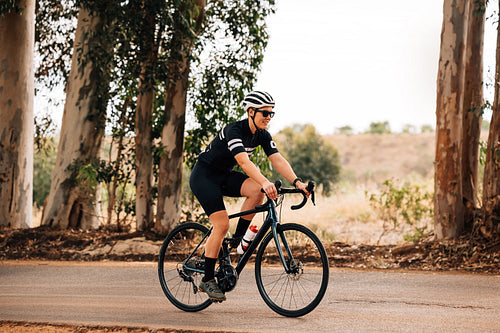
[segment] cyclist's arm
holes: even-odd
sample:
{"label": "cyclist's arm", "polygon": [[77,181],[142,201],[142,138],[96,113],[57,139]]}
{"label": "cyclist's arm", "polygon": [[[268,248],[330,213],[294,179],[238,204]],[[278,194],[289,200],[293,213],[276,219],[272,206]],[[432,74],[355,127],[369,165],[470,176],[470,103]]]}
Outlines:
{"label": "cyclist's arm", "polygon": [[[275,153],[271,155],[270,154],[269,158],[274,168],[287,180],[291,183],[297,178],[295,173],[287,160],[279,153]],[[297,181],[295,185],[309,196],[309,192],[306,189],[307,185],[301,181]]]}
{"label": "cyclist's arm", "polygon": [[277,191],[275,185],[269,181],[266,177],[263,176],[259,170],[255,165],[249,158],[246,152],[235,154],[235,158],[238,164],[249,177],[253,179],[262,187],[269,198],[273,200],[277,198]]}

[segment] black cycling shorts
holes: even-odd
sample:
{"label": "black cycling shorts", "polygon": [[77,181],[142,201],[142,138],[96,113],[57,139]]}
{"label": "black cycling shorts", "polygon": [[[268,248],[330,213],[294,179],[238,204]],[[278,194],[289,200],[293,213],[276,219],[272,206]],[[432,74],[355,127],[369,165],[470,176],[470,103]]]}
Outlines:
{"label": "black cycling shorts", "polygon": [[208,217],[213,213],[219,211],[226,210],[223,199],[223,196],[234,197],[241,197],[241,188],[244,181],[249,178],[246,174],[237,171],[231,170],[224,171],[213,168],[206,164],[197,162],[192,170],[190,178],[190,186],[192,191],[200,203]]}

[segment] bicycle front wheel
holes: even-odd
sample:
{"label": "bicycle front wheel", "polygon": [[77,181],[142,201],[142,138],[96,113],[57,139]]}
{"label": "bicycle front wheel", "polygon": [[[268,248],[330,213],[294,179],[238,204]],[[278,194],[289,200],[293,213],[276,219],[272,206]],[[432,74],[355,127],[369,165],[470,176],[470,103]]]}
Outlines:
{"label": "bicycle front wheel", "polygon": [[279,252],[272,232],[268,233],[259,248],[255,261],[255,276],[258,289],[266,304],[274,311],[284,316],[293,317],[303,316],[311,311],[320,303],[327,289],[329,274],[328,258],[323,246],[317,236],[309,229],[301,225],[291,223],[289,224],[278,225],[279,245],[289,268],[288,273],[281,262]]}
{"label": "bicycle front wheel", "polygon": [[[205,294],[199,291],[198,287],[204,274],[196,271],[204,271],[204,251],[207,238],[205,236],[209,229],[202,225],[197,223],[186,223],[178,226],[169,233],[164,241],[160,251],[158,265],[158,271],[160,283],[164,293],[174,306],[182,310],[192,312],[203,310],[212,303]],[[193,255],[187,260],[191,252]]]}

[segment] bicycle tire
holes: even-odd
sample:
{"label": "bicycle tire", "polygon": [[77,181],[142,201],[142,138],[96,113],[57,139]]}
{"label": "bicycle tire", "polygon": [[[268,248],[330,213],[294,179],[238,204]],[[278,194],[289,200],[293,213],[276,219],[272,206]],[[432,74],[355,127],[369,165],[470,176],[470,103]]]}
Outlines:
{"label": "bicycle tire", "polygon": [[283,237],[285,238],[290,248],[295,264],[294,272],[287,273],[282,265],[272,233],[268,233],[260,246],[255,259],[255,276],[258,289],[264,301],[272,310],[281,315],[289,317],[299,317],[311,312],[321,301],[327,289],[329,276],[328,260],[325,249],[317,236],[310,229],[298,224],[290,223],[277,226],[280,239],[280,245],[288,265],[292,261],[283,245]]}
{"label": "bicycle tire", "polygon": [[[158,265],[158,273],[161,287],[166,296],[172,304],[183,311],[192,312],[203,310],[213,303],[205,293],[199,292],[198,287],[203,276],[202,273],[184,271],[183,265],[189,255],[198,245],[209,229],[201,224],[195,223],[185,223],[177,226],[168,234],[164,241],[159,254]],[[204,251],[206,239],[202,245],[198,248],[194,255],[194,260],[198,260],[202,258]]]}

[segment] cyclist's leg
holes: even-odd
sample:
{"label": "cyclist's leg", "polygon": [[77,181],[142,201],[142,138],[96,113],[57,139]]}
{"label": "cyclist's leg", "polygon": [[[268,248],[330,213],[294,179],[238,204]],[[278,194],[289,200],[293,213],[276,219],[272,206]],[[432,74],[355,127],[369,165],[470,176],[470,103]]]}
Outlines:
{"label": "cyclist's leg", "polygon": [[200,290],[207,293],[210,299],[218,301],[224,301],[226,298],[215,281],[215,268],[219,252],[221,248],[222,242],[229,228],[229,220],[227,211],[223,210],[212,213],[209,217],[209,219],[212,224],[213,228],[205,247],[205,274],[200,285]]}
{"label": "cyclist's leg", "polygon": [[[241,208],[241,211],[253,209],[257,205],[262,203],[264,195],[260,190],[260,185],[255,181],[247,176],[247,175],[237,171],[232,171],[223,187],[223,193],[225,196],[238,197],[244,197],[246,198]],[[232,247],[236,247],[239,243],[239,239],[244,235],[250,224],[255,214],[250,214],[240,218],[233,236],[234,242],[230,243]]]}
{"label": "cyclist's leg", "polygon": [[223,239],[226,234],[229,227],[229,220],[223,200],[222,185],[227,177],[228,173],[214,171],[203,166],[197,163],[192,171],[190,179],[190,186],[192,191],[195,195],[212,223],[213,229],[207,241],[205,248],[205,272],[200,289],[208,294],[211,299],[221,301],[226,299],[222,291],[221,292],[214,279],[215,271],[215,267]]}
{"label": "cyclist's leg", "polygon": [[205,256],[212,258],[217,258],[224,238],[229,228],[229,220],[228,215],[226,210],[222,210],[213,213],[208,217],[213,227],[213,229],[207,241],[205,251]]}
{"label": "cyclist's leg", "polygon": [[[242,196],[246,198],[241,208],[241,212],[242,211],[253,209],[258,205],[262,204],[264,197],[264,193],[261,192],[261,186],[254,180],[248,177],[243,183],[240,191]],[[242,217],[250,221],[251,221],[255,215],[255,213],[248,215]]]}

